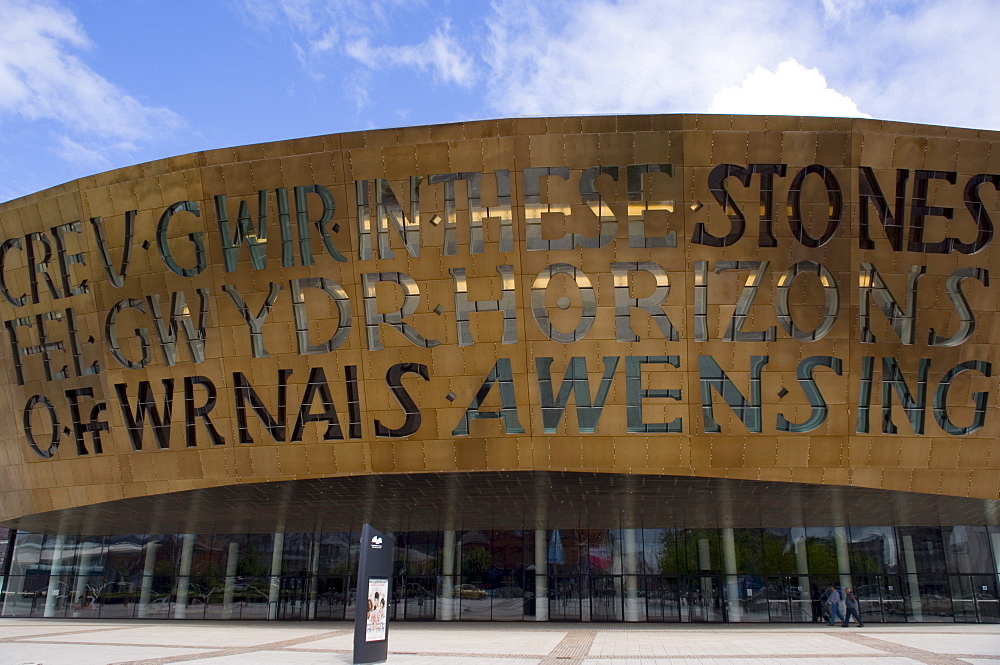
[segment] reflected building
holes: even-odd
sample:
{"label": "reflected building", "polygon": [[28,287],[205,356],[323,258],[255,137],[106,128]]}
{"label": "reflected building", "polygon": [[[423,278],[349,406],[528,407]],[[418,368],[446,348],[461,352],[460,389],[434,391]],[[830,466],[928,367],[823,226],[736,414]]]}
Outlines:
{"label": "reflected building", "polygon": [[202,152],[97,174],[0,205],[0,306],[4,322],[0,497],[3,617],[344,621],[355,617],[359,536],[364,522],[396,536],[391,621],[814,622],[814,589],[853,586],[865,622],[1000,622],[1000,418],[995,417],[998,308],[994,222],[1000,214],[1000,133],[859,119],[685,115],[509,119],[349,133]]}

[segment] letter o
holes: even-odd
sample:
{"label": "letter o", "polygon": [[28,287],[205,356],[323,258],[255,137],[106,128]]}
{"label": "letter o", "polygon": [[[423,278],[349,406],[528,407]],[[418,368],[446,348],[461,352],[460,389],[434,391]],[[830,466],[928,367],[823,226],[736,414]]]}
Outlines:
{"label": "letter o", "polygon": [[[788,193],[787,206],[788,222],[793,235],[802,245],[811,248],[821,247],[831,240],[842,220],[843,200],[841,187],[832,170],[819,164],[813,164],[800,170],[793,180]],[[801,197],[805,178],[811,174],[817,174],[822,178],[827,191],[828,203],[828,215],[827,226],[820,238],[814,238],[806,231],[801,210]]]}
{"label": "letter o", "polygon": [[[834,276],[826,267],[819,263],[809,260],[803,260],[792,265],[789,270],[780,275],[775,295],[774,305],[777,319],[782,327],[792,338],[802,341],[817,341],[829,333],[836,321],[839,309],[839,292]],[[788,302],[790,286],[798,275],[811,272],[818,276],[823,287],[825,302],[823,318],[817,328],[812,331],[806,331],[797,327],[791,317]]]}
{"label": "letter o", "polygon": [[[54,456],[58,449],[60,436],[59,421],[54,405],[46,396],[37,394],[30,397],[23,410],[23,427],[31,449],[42,459],[48,459]],[[52,429],[51,441],[47,450],[41,450],[38,446],[32,433],[31,416],[34,407],[40,403],[45,406],[49,416]]]}
{"label": "letter o", "polygon": [[[548,338],[561,343],[570,343],[584,338],[594,323],[597,311],[596,302],[596,294],[591,280],[583,271],[571,265],[563,263],[556,263],[545,268],[534,280],[531,290],[531,307],[533,316],[538,327]],[[558,330],[550,323],[545,302],[545,295],[552,278],[558,274],[568,274],[579,288],[582,300],[582,311],[580,321],[574,330],[566,332]]]}

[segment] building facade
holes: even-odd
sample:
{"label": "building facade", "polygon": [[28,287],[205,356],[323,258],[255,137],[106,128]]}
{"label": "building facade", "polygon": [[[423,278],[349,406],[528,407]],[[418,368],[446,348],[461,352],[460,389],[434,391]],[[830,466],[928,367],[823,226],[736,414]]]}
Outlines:
{"label": "building facade", "polygon": [[297,620],[353,619],[358,532],[365,521],[396,536],[394,620],[721,622],[817,620],[819,596],[832,584],[856,589],[866,621],[1000,621],[1000,419],[996,415],[998,300],[993,222],[1000,214],[1000,133],[859,119],[668,115],[497,120],[333,135],[196,153],[92,176],[0,205],[0,305],[4,321],[2,406],[10,418],[0,430],[0,524],[11,530],[4,553],[2,616]]}

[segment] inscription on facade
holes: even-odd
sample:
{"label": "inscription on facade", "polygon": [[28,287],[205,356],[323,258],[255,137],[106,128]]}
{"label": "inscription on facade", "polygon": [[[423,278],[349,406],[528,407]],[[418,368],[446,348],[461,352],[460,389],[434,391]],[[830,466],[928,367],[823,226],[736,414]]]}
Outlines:
{"label": "inscription on facade", "polygon": [[[650,194],[676,175],[674,164],[658,163],[570,169],[563,166],[356,180],[349,187],[307,183],[242,198],[215,192],[202,201],[178,200],[156,211],[128,210],[114,226],[98,215],[85,220],[48,219],[49,229],[6,238],[0,244],[0,285],[9,358],[19,385],[33,387],[19,417],[27,443],[42,459],[65,454],[102,454],[112,412],[120,415],[133,449],[235,444],[407,437],[419,431],[423,422],[417,387],[437,379],[433,361],[393,362],[384,373],[384,384],[399,407],[395,421],[364,417],[358,363],[338,361],[353,331],[359,331],[364,355],[386,353],[386,335],[401,336],[411,348],[475,354],[477,321],[486,317],[500,329],[498,357],[490,357],[475,391],[447,398],[466,408],[448,427],[451,437],[473,436],[481,420],[499,419],[503,433],[556,433],[573,401],[579,434],[597,434],[610,394],[624,395],[627,433],[721,433],[719,409],[729,408],[748,433],[807,433],[823,426],[832,408],[847,408],[855,433],[969,434],[985,427],[989,390],[952,388],[961,375],[992,378],[989,355],[942,363],[933,349],[967,345],[977,332],[977,314],[969,299],[991,289],[989,269],[969,258],[928,279],[928,255],[979,256],[993,242],[994,224],[983,194],[1000,188],[998,174],[896,169],[891,180],[869,168],[791,167],[781,163],[719,164],[705,171],[710,201],[686,201],[690,238],[677,223],[679,202]],[[873,350],[858,359],[853,403],[831,406],[819,378],[844,375],[850,357],[809,350],[849,317],[855,339]],[[761,398],[772,346],[800,345],[795,376],[795,404],[809,405],[805,418]],[[220,379],[198,372],[221,319],[235,319],[249,366]],[[529,413],[511,361],[528,325],[549,341],[567,346],[565,355],[536,355],[529,369],[539,408]],[[403,269],[406,261],[440,261],[450,294],[446,302],[430,302],[428,284]],[[291,332],[296,355],[314,357],[307,370],[253,371]],[[596,324],[609,324],[623,352],[595,357],[574,353],[573,344],[590,339]],[[145,260],[159,265],[173,289],[135,295],[133,267]],[[947,331],[923,322],[917,299],[930,288],[953,310]],[[643,404],[684,404],[693,400],[701,416],[646,422]],[[861,258],[846,271],[829,246],[844,237]],[[586,253],[614,245],[628,256],[594,268]],[[235,408],[235,431],[220,427],[215,406],[224,394]],[[279,308],[290,308],[295,330],[269,327],[270,316]],[[183,367],[167,378],[128,378],[158,366]],[[732,343],[732,353],[701,351],[691,355],[692,344]],[[544,252],[543,268],[523,274],[521,258]],[[96,379],[113,370],[120,377],[106,396]],[[97,281],[112,298],[93,316]],[[629,345],[641,343],[655,343],[659,355],[637,355]],[[768,325],[754,324],[752,313],[763,305],[772,314]],[[282,277],[282,270],[313,266],[310,277]],[[779,262],[767,251],[784,245],[794,260]],[[420,312],[438,314],[440,326],[417,322]],[[800,293],[810,287],[820,297],[803,307]],[[849,176],[856,201],[848,202],[841,180]],[[734,357],[742,358],[744,379],[734,379]],[[917,346],[905,361],[892,350]],[[961,200],[965,207],[939,206],[940,200]],[[967,407],[957,423],[950,405]],[[262,274],[267,288],[247,289]],[[892,416],[894,399],[907,420]],[[484,271],[479,256],[496,258]],[[696,388],[684,382],[687,374],[697,375]]]}

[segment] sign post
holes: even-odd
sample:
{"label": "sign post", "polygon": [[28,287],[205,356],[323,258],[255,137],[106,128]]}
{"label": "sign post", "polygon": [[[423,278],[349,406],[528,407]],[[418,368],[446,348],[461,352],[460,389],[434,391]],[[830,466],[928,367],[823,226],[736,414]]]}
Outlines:
{"label": "sign post", "polygon": [[391,601],[390,592],[393,558],[393,540],[391,536],[384,534],[365,523],[362,530],[359,558],[359,568],[357,590],[357,606],[355,623],[353,664],[377,663],[386,661],[388,650],[388,617]]}

